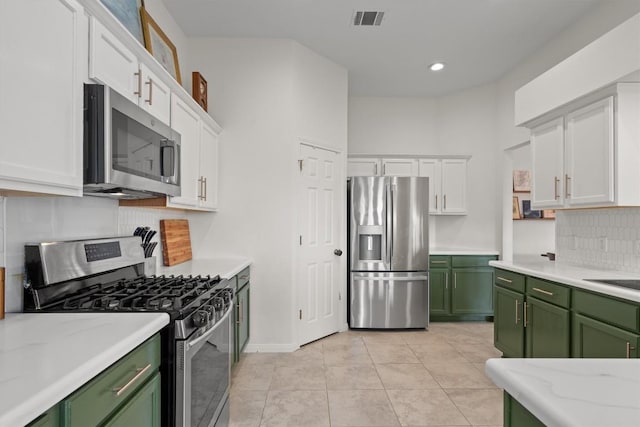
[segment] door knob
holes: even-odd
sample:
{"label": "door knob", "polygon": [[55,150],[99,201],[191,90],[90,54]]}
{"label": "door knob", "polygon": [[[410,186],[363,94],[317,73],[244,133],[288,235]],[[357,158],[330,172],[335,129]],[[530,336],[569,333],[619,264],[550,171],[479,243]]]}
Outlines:
{"label": "door knob", "polygon": [[343,251],[339,249],[335,249],[334,252],[335,255],[340,256],[342,255]]}

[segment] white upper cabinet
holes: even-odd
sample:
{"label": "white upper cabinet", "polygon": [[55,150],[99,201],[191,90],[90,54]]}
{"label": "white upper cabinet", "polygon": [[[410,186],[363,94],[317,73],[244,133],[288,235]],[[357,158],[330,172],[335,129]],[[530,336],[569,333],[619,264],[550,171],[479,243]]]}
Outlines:
{"label": "white upper cabinet", "polygon": [[564,202],[564,180],[563,176],[564,142],[564,118],[558,118],[531,129],[532,170],[533,168],[531,195],[533,208],[548,208],[561,207]]}
{"label": "white upper cabinet", "polygon": [[139,61],[138,57],[130,50],[122,42],[94,17],[90,17],[90,38],[89,77],[110,87],[168,125],[170,121],[170,97],[171,91],[169,87],[143,63]]}
{"label": "white upper cabinet", "polygon": [[218,206],[218,133],[204,123],[203,122],[201,132],[200,157],[200,176],[199,181],[200,189],[199,206],[206,209],[215,210]]}
{"label": "white upper cabinet", "polygon": [[394,159],[382,158],[382,176],[418,176],[418,160],[414,159]]}
{"label": "white upper cabinet", "polygon": [[179,98],[175,97],[171,99],[171,125],[181,136],[181,196],[168,198],[167,206],[187,209],[212,211],[218,209],[218,135],[219,131],[206,124],[194,111]]}
{"label": "white upper cabinet", "polygon": [[0,1],[0,127],[2,131],[2,154],[0,158],[0,190],[75,196],[82,195],[83,175],[82,140],[83,134],[83,82],[87,74],[87,38],[80,36],[88,32],[87,20],[81,5],[74,0],[43,0]]}
{"label": "white upper cabinet", "polygon": [[377,176],[381,174],[381,163],[380,159],[372,158],[348,158],[347,169],[347,176]]}
{"label": "white upper cabinet", "polygon": [[181,135],[181,146],[180,150],[181,158],[180,164],[181,184],[181,196],[173,197],[170,198],[170,205],[176,207],[184,206],[189,207],[198,207],[200,192],[199,173],[200,137],[201,125],[199,116],[187,105],[178,98],[173,98],[171,104],[171,127]]}
{"label": "white upper cabinet", "polygon": [[467,213],[466,204],[467,159],[419,159],[419,176],[429,177],[429,191],[430,195],[429,208],[430,214],[437,215],[464,215]]}
{"label": "white upper cabinet", "polygon": [[608,97],[567,115],[566,149],[565,194],[570,205],[608,204],[614,202],[614,148],[613,97]]}
{"label": "white upper cabinet", "polygon": [[455,215],[466,214],[466,192],[467,170],[467,159],[442,159],[442,178],[441,178],[442,204],[441,214]]}
{"label": "white upper cabinet", "polygon": [[640,206],[640,192],[637,184],[640,180],[640,143],[640,83],[620,83],[581,99],[549,114],[550,118],[543,117],[530,124],[533,159],[532,182],[532,207],[536,209],[614,206]]}

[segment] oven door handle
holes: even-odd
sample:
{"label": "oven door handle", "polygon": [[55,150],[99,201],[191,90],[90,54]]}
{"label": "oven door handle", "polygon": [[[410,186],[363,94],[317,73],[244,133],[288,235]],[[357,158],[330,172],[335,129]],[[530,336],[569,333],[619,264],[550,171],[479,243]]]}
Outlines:
{"label": "oven door handle", "polygon": [[227,311],[223,316],[212,328],[208,330],[202,335],[192,341],[191,340],[187,341],[186,346],[188,350],[197,345],[201,342],[209,338],[227,319],[229,317],[234,305],[232,300]]}

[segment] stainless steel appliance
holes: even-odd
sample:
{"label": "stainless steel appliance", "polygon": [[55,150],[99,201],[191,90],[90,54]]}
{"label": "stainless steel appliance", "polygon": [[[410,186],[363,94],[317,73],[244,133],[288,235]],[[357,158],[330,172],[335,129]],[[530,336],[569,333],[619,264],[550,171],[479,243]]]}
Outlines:
{"label": "stainless steel appliance", "polygon": [[30,244],[25,246],[26,274],[24,296],[25,311],[36,312],[76,311],[135,312],[167,312],[171,318],[170,324],[161,331],[162,362],[161,367],[162,397],[162,425],[166,427],[227,426],[229,415],[228,401],[232,342],[232,322],[234,290],[230,283],[217,277],[189,276],[144,276],[144,257],[141,238],[137,236],[77,241]]}
{"label": "stainless steel appliance", "polygon": [[429,313],[428,264],[429,260],[428,215],[428,178],[418,177],[351,177],[350,181],[349,198],[350,233],[349,322],[350,328],[428,328]]}
{"label": "stainless steel appliance", "polygon": [[84,193],[90,195],[117,198],[134,199],[154,197],[161,195],[179,196],[181,192],[180,183],[180,135],[138,106],[106,86],[87,83],[84,87]]}

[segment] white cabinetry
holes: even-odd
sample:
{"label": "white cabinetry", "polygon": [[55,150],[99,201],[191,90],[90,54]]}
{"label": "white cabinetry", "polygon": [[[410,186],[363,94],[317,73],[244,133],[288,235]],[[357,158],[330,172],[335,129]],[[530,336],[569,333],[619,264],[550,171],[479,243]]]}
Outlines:
{"label": "white cabinetry", "polygon": [[165,123],[169,125],[170,115],[170,88],[146,66],[139,61],[136,55],[132,52],[114,35],[99,22],[95,17],[90,17],[90,44],[89,77],[110,87]]}
{"label": "white cabinetry", "polygon": [[381,163],[380,159],[372,158],[349,158],[347,166],[347,176],[379,176],[381,169]]}
{"label": "white cabinetry", "polygon": [[616,85],[577,101],[530,124],[533,159],[532,184],[532,207],[536,209],[614,206],[640,206],[640,191],[636,185],[640,180],[640,169],[637,164],[640,157],[640,83],[626,83]]}
{"label": "white cabinetry", "polygon": [[44,0],[0,1],[0,127],[2,131],[2,154],[0,158],[0,190],[51,194],[81,196],[83,179],[82,170],[82,128],[83,82],[86,77],[87,51],[86,37],[81,34],[87,34],[87,19],[81,6],[76,0]]}
{"label": "white cabinetry", "polygon": [[430,214],[439,215],[462,215],[466,214],[466,192],[467,170],[467,159],[419,159],[419,176],[425,177],[429,177],[429,189],[430,199],[429,206]]}
{"label": "white cabinetry", "polygon": [[382,161],[382,176],[418,176],[418,161],[415,159],[391,159],[384,158]]}
{"label": "white cabinetry", "polygon": [[204,123],[198,114],[179,98],[173,97],[171,101],[171,127],[181,134],[181,196],[170,198],[166,206],[192,209],[213,210],[217,208],[217,181],[218,159],[218,132]]}

